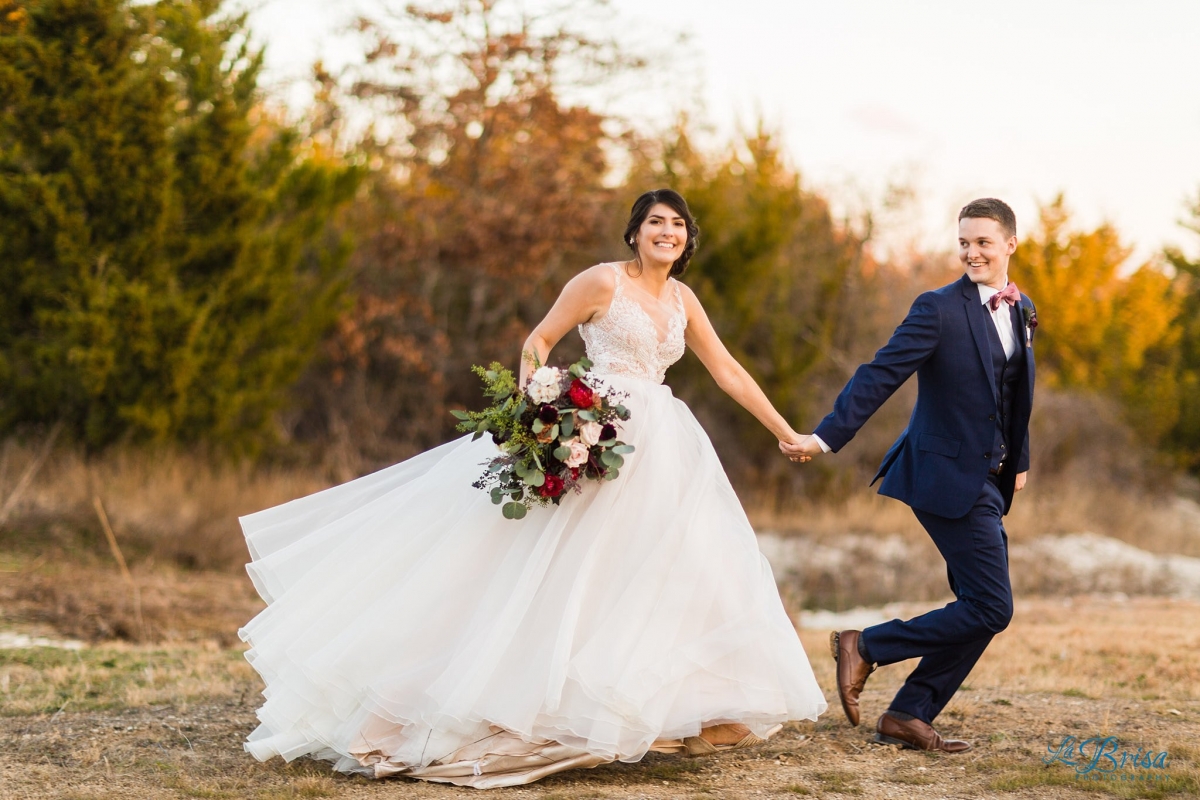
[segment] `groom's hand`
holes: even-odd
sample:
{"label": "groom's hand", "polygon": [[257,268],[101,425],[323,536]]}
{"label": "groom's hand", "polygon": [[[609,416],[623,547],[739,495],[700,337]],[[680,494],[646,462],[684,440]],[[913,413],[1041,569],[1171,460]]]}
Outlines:
{"label": "groom's hand", "polygon": [[823,454],[823,450],[812,435],[805,435],[794,441],[780,441],[779,446],[782,452],[793,462],[808,462],[812,457]]}
{"label": "groom's hand", "polygon": [[1018,473],[1015,477],[1015,491],[1019,492],[1024,489],[1026,486],[1028,471]]}

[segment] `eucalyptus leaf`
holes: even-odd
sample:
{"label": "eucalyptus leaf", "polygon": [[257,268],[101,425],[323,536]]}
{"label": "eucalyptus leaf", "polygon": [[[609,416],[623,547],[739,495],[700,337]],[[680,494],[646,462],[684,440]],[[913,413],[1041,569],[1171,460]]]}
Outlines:
{"label": "eucalyptus leaf", "polygon": [[497,380],[499,376],[497,372],[493,370],[487,370],[485,373],[487,380],[493,382]]}
{"label": "eucalyptus leaf", "polygon": [[596,421],[597,418],[595,412],[588,410],[581,410],[577,412],[580,419],[588,421]]}
{"label": "eucalyptus leaf", "polygon": [[466,421],[470,419],[470,416],[467,412],[459,410],[450,410],[450,414],[451,414],[456,418],[460,420]]}
{"label": "eucalyptus leaf", "polygon": [[515,520],[523,518],[526,512],[525,506],[518,502],[512,501],[504,504],[502,508],[502,513],[505,518]]}
{"label": "eucalyptus leaf", "polygon": [[571,454],[571,448],[564,446],[560,446],[553,451],[554,457],[560,461],[565,461]]}
{"label": "eucalyptus leaf", "polygon": [[609,466],[614,469],[618,469],[623,466],[624,462],[623,457],[612,452],[611,458],[611,462]]}
{"label": "eucalyptus leaf", "polygon": [[503,502],[503,495],[502,491],[498,488],[491,490],[491,499],[492,503],[498,505]]}
{"label": "eucalyptus leaf", "polygon": [[539,470],[530,475],[526,482],[533,487],[540,487],[544,485],[546,478],[545,474]]}
{"label": "eucalyptus leaf", "polygon": [[558,424],[554,424],[551,428],[549,433],[549,437],[552,441],[558,438],[560,429],[560,427]]}
{"label": "eucalyptus leaf", "polygon": [[483,430],[477,430],[472,437],[472,441],[476,441],[482,437],[484,432]]}
{"label": "eucalyptus leaf", "polygon": [[613,446],[612,451],[619,455],[624,455],[632,453],[635,451],[635,446],[624,444]]}
{"label": "eucalyptus leaf", "polygon": [[579,364],[577,363],[572,365],[569,369],[569,373],[576,378],[582,378],[586,374],[586,370]]}
{"label": "eucalyptus leaf", "polygon": [[527,409],[528,405],[525,400],[521,400],[521,402],[513,409],[511,414],[513,418],[518,418],[522,416]]}
{"label": "eucalyptus leaf", "polygon": [[601,453],[600,458],[601,463],[607,466],[614,466],[614,460],[621,458],[615,455],[610,450],[606,450]]}
{"label": "eucalyptus leaf", "polygon": [[569,413],[564,413],[562,420],[560,424],[561,430],[561,435],[565,437],[570,437],[574,431],[573,415]]}
{"label": "eucalyptus leaf", "polygon": [[610,481],[614,480],[619,476],[619,471],[614,468],[610,468],[606,473],[603,480]]}
{"label": "eucalyptus leaf", "polygon": [[531,431],[535,434],[540,434],[545,427],[545,424],[539,419],[535,419],[531,426]]}

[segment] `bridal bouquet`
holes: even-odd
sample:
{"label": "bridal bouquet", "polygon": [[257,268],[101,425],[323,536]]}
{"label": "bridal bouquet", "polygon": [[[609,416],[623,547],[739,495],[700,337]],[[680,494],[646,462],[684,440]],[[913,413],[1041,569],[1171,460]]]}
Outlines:
{"label": "bridal bouquet", "polygon": [[525,389],[519,388],[512,372],[495,362],[486,369],[476,365],[472,370],[484,381],[485,393],[494,403],[481,411],[451,411],[459,421],[458,430],[474,433],[473,441],[488,432],[501,452],[487,463],[485,473],[471,485],[490,493],[493,503],[502,506],[503,517],[521,520],[532,505],[557,505],[568,491],[580,492],[582,480],[615,480],[624,462],[623,457],[635,449],[619,440],[619,422],[630,418],[629,411],[619,402],[627,396],[607,387],[588,371],[593,364],[585,358],[565,369],[538,365]]}

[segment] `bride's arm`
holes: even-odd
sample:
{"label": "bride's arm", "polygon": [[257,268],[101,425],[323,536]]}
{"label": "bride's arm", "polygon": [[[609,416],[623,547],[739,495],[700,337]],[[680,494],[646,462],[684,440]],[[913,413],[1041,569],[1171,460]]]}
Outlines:
{"label": "bride's arm", "polygon": [[[590,320],[607,309],[613,294],[615,282],[611,269],[603,265],[597,265],[588,269],[571,279],[564,287],[557,300],[545,317],[533,330],[522,347],[522,352],[535,353],[540,363],[545,364],[551,350],[573,327]],[[524,387],[533,366],[522,357],[519,372],[520,385]]]}
{"label": "bride's arm", "polygon": [[718,386],[754,416],[780,441],[796,441],[800,436],[777,411],[753,378],[729,352],[719,338],[698,299],[687,286],[681,284],[687,316],[686,342],[711,374]]}

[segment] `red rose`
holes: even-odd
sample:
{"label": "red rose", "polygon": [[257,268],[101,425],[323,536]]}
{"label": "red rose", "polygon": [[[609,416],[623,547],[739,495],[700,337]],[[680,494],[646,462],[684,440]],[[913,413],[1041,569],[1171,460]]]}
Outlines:
{"label": "red rose", "polygon": [[562,493],[564,486],[564,481],[560,477],[553,475],[546,475],[545,480],[542,486],[536,487],[535,491],[542,497],[547,498],[553,498],[558,496]]}
{"label": "red rose", "polygon": [[592,390],[578,378],[572,381],[568,391],[568,395],[573,405],[577,408],[586,409],[591,407],[594,401],[594,394]]}

